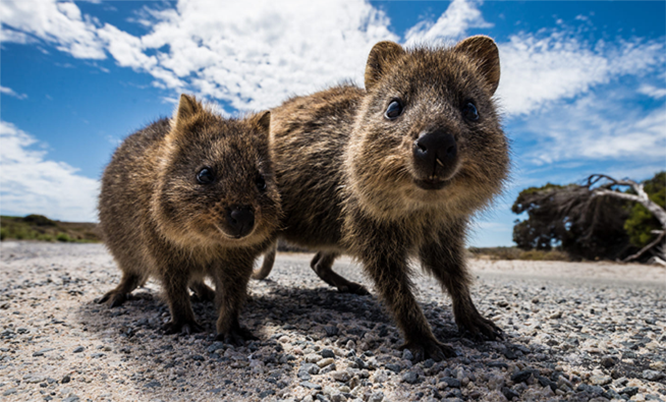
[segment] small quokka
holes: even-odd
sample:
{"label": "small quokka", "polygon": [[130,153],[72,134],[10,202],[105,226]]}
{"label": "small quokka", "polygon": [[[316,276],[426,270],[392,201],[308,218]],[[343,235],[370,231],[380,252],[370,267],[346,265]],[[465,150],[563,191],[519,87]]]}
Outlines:
{"label": "small quokka", "polygon": [[[269,154],[270,111],[240,119],[224,119],[192,97],[182,94],[173,119],[162,119],[129,136],[116,151],[103,175],[99,205],[99,218],[104,240],[122,272],[121,282],[115,289],[105,294],[100,300],[114,306],[122,305],[130,292],[153,276],[160,282],[170,309],[171,319],[164,327],[166,334],[199,332],[203,328],[196,322],[190,302],[189,287],[202,299],[214,298],[219,314],[217,325],[218,339],[228,342],[239,343],[254,336],[239,325],[238,316],[246,296],[246,289],[255,258],[270,246],[281,216],[280,199]],[[216,290],[212,290],[202,282],[205,277],[213,279]]]}
{"label": "small quokka", "polygon": [[[474,36],[450,48],[419,48],[407,50],[392,42],[380,42],[370,51],[365,72],[365,90],[352,85],[342,85],[308,96],[293,98],[271,111],[271,153],[280,190],[284,217],[280,236],[290,242],[321,251],[313,261],[313,267],[325,281],[339,287],[351,284],[330,269],[337,254],[349,254],[360,261],[384,302],[393,314],[405,338],[404,348],[409,348],[417,359],[429,357],[437,360],[454,355],[453,349],[437,341],[414,296],[408,259],[416,256],[425,271],[433,275],[450,294],[456,323],[461,331],[491,339],[501,336],[501,330],[477,311],[470,296],[471,278],[465,263],[464,242],[470,216],[487,206],[494,195],[501,191],[509,170],[509,149],[493,99],[500,77],[499,53],[494,40],[484,36]],[[261,278],[271,270],[265,265],[255,276]],[[266,261],[270,265],[271,250]],[[351,289],[357,294],[363,289]]]}

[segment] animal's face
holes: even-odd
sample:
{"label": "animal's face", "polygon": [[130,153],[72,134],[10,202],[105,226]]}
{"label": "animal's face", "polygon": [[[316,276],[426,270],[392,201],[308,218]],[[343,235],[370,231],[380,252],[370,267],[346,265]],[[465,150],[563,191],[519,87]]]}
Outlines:
{"label": "animal's face", "polygon": [[245,246],[261,242],[277,229],[280,216],[279,196],[268,152],[268,114],[244,120],[228,120],[215,115],[195,104],[200,109],[190,116],[176,116],[172,133],[167,137],[168,155],[163,166],[157,200],[157,210],[165,222],[163,229],[181,243],[195,242],[204,245]]}
{"label": "animal's face", "polygon": [[509,161],[507,141],[501,129],[496,109],[491,98],[499,81],[499,63],[496,47],[490,38],[473,37],[451,49],[420,49],[406,51],[395,44],[384,42],[377,44],[370,55],[366,72],[366,97],[352,136],[349,163],[352,169],[353,181],[366,200],[380,210],[417,209],[425,205],[444,205],[451,210],[466,206],[477,208],[499,190],[507,173]]}

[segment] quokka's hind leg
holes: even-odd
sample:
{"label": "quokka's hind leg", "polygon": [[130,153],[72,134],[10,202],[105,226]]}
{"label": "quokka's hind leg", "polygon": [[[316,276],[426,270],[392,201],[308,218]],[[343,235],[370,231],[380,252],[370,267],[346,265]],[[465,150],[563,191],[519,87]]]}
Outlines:
{"label": "quokka's hind leg", "polygon": [[265,253],[262,265],[259,270],[253,271],[252,275],[252,279],[261,280],[265,279],[269,275],[272,270],[274,263],[277,251],[277,241],[271,245],[271,247]]}
{"label": "quokka's hind leg", "polygon": [[124,271],[120,284],[114,289],[108,292],[96,302],[101,304],[102,303],[109,302],[110,307],[116,307],[122,305],[127,299],[128,294],[130,293],[139,286],[142,285],[145,280],[141,275],[131,272]]}
{"label": "quokka's hind leg", "polygon": [[342,293],[348,293],[360,295],[368,295],[370,294],[365,287],[357,283],[349,281],[332,270],[332,266],[338,255],[337,253],[322,252],[318,252],[311,261],[311,267],[320,278],[328,284],[337,288]]}
{"label": "quokka's hind leg", "polygon": [[213,302],[215,298],[215,291],[212,289],[201,280],[197,280],[190,284],[190,288],[195,294],[196,300],[206,302]]}

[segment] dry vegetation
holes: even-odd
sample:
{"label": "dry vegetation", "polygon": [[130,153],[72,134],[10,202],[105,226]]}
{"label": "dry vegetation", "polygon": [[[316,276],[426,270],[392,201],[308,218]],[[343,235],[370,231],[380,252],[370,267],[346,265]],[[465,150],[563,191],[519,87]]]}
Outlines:
{"label": "dry vegetation", "polygon": [[502,247],[482,248],[470,247],[468,250],[472,257],[475,258],[495,260],[518,260],[541,261],[571,261],[570,256],[565,252],[558,250],[551,250],[547,251],[539,250],[530,250],[526,251],[515,247]]}
{"label": "dry vegetation", "polygon": [[24,240],[30,240],[70,242],[97,242],[101,241],[101,237],[97,229],[97,224],[93,223],[64,222],[50,219],[41,215],[29,215],[25,217],[0,216],[0,240],[7,240],[11,239]]}

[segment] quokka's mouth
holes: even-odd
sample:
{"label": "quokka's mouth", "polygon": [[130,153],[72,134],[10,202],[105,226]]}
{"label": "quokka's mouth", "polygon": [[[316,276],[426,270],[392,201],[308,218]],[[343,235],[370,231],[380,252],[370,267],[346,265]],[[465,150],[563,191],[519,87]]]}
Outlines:
{"label": "quokka's mouth", "polygon": [[227,240],[229,240],[235,242],[239,242],[244,240],[251,236],[254,232],[254,227],[249,233],[245,234],[231,234],[224,230],[218,225],[214,223],[213,224],[220,234]]}
{"label": "quokka's mouth", "polygon": [[438,190],[442,189],[448,185],[452,181],[449,179],[441,179],[436,177],[432,177],[427,179],[415,179],[414,182],[416,185],[418,187],[425,190]]}

